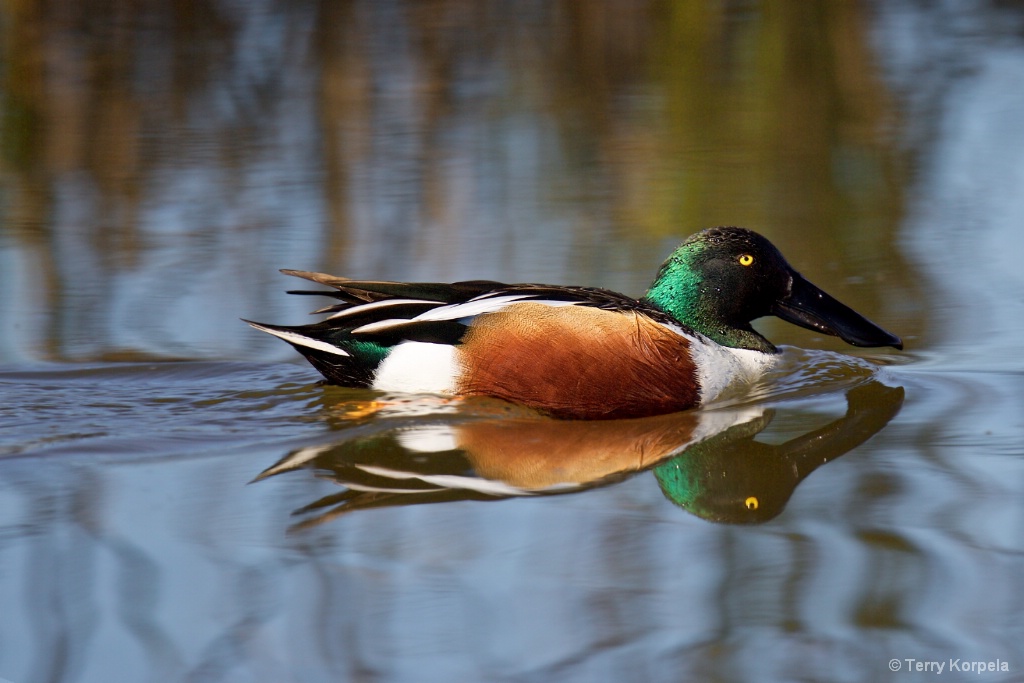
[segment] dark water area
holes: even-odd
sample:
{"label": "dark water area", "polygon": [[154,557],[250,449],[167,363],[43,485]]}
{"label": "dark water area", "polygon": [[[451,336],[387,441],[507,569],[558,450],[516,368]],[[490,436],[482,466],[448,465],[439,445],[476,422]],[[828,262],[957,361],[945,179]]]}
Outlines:
{"label": "dark water area", "polygon": [[[0,681],[735,681],[1024,680],[1024,273],[1024,8],[1016,3],[443,2],[8,3],[0,12]],[[328,386],[287,346],[246,326],[239,318],[299,325],[311,307],[276,270],[289,267],[361,278],[430,281],[482,279],[596,285],[639,296],[669,252],[693,231],[728,223],[763,232],[804,276],[904,339],[905,351],[858,349],[771,318],[755,325],[784,351],[771,374],[705,409],[651,418],[595,423],[546,420],[501,402],[393,395]]]}

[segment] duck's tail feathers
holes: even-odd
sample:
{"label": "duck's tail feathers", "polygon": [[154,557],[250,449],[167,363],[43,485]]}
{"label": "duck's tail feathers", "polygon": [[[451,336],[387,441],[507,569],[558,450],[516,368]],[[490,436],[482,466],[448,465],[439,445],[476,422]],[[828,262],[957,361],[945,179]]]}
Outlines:
{"label": "duck's tail feathers", "polygon": [[350,353],[344,349],[312,334],[311,329],[316,326],[306,326],[294,327],[265,324],[244,319],[242,320],[254,328],[277,337],[287,342],[304,354],[308,351],[315,351],[332,355],[349,357]]}
{"label": "duck's tail feathers", "polygon": [[268,333],[289,343],[306,358],[309,363],[330,383],[353,387],[371,387],[377,366],[390,350],[385,347],[371,342],[359,345],[345,343],[346,334],[330,328],[322,323],[296,327],[273,325],[244,320],[255,329]]}

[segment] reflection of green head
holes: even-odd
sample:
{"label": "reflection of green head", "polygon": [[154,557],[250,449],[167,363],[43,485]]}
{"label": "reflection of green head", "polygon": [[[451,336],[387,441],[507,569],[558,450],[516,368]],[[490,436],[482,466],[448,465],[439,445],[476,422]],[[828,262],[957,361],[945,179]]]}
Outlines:
{"label": "reflection of green head", "polygon": [[736,523],[758,523],[778,516],[799,480],[785,477],[785,469],[772,466],[779,459],[767,451],[774,447],[753,440],[771,421],[773,413],[769,411],[758,418],[731,428],[688,449],[682,454],[668,460],[654,468],[653,472],[665,496],[675,504],[702,518],[714,521]]}
{"label": "reflection of green head", "polygon": [[753,438],[768,426],[774,415],[770,410],[758,418],[731,428],[691,447],[681,454],[658,465],[653,471],[665,496],[675,504],[702,518],[714,521],[737,523],[757,523],[770,520],[781,512],[798,484],[818,467],[857,447],[884,427],[900,409],[904,394],[902,387],[889,387],[875,381],[848,390],[846,415],[821,428],[777,445],[758,442]]}

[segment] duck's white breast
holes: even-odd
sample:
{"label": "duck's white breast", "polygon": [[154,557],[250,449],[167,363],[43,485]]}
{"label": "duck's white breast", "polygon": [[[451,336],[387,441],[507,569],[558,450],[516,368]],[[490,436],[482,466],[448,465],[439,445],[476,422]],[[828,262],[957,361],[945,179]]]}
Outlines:
{"label": "duck's white breast", "polygon": [[776,355],[745,349],[737,349],[723,346],[699,336],[689,347],[697,369],[702,406],[713,401],[729,387],[737,383],[749,383],[755,381],[772,367],[777,359]]}

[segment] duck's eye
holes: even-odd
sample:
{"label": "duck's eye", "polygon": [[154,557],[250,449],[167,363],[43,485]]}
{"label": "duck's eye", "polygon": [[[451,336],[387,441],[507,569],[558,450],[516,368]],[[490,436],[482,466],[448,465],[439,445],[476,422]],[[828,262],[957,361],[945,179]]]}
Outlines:
{"label": "duck's eye", "polygon": [[752,265],[754,261],[754,257],[749,254],[743,254],[738,257],[739,263],[743,266],[748,266]]}
{"label": "duck's eye", "polygon": [[759,504],[757,497],[751,496],[746,499],[744,503],[746,508],[750,510],[755,510],[758,508]]}

